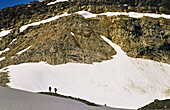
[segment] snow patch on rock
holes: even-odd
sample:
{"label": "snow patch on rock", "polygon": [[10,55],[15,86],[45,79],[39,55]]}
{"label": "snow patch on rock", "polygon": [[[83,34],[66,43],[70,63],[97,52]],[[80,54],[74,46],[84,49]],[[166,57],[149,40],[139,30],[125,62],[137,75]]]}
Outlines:
{"label": "snow patch on rock", "polygon": [[[120,12],[109,12],[98,14],[94,14],[87,11],[77,11],[79,12],[75,12],[75,14],[80,14],[86,18],[90,18],[95,17],[98,15],[114,16],[121,15],[126,15],[130,17],[136,18],[140,18],[144,16],[147,16],[155,18],[163,17],[164,18],[170,19],[170,15],[161,14],[145,13],[129,12],[130,13]],[[58,15],[54,17],[49,18],[38,22],[36,22],[29,24],[25,25],[20,28],[20,32],[22,32],[28,28],[30,26],[41,25],[39,24],[50,22],[59,18],[62,17],[71,15],[72,14],[68,14],[66,11],[64,14]]]}
{"label": "snow patch on rock", "polygon": [[30,46],[25,49],[17,53],[19,55],[23,53],[29,49],[30,48],[32,47]]}
{"label": "snow patch on rock", "polygon": [[69,0],[56,0],[56,1],[48,3],[47,5],[51,5],[55,4],[59,2],[64,2]]}
{"label": "snow patch on rock", "polygon": [[9,44],[11,44],[18,39],[16,38],[14,39],[13,39],[11,43]]}
{"label": "snow patch on rock", "polygon": [[1,57],[0,60],[1,61],[5,59],[5,57]]}
{"label": "snow patch on rock", "polygon": [[3,29],[0,33],[0,39],[1,41],[1,37],[8,35],[10,33],[12,29],[8,30],[4,30],[3,32]]}
{"label": "snow patch on rock", "polygon": [[8,48],[4,49],[6,50],[0,51],[0,55],[4,52],[11,50]]}
{"label": "snow patch on rock", "polygon": [[22,26],[20,29],[20,32],[22,32],[28,28],[30,26],[41,25],[39,24],[50,22],[64,16],[68,16],[72,14],[68,14],[66,11],[64,14],[58,15],[54,17],[48,18],[48,19],[37,22],[36,22]]}
{"label": "snow patch on rock", "polygon": [[145,16],[151,17],[154,18],[158,18],[162,17],[165,18],[170,19],[170,15],[161,14],[147,13],[143,13],[131,12],[125,13],[127,12],[107,12],[99,14],[94,14],[87,11],[79,11],[75,13],[80,14],[86,18],[90,18],[95,17],[98,15],[114,16],[121,15],[126,15],[130,17],[137,18],[141,18]]}
{"label": "snow patch on rock", "polygon": [[72,35],[75,37],[75,35],[72,31],[71,34]]}

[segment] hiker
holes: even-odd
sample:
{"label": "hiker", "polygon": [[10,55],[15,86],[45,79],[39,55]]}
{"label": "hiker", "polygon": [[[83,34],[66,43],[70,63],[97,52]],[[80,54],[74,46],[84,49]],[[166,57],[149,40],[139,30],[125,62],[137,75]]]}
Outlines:
{"label": "hiker", "polygon": [[52,88],[50,87],[49,87],[49,91],[50,93]]}
{"label": "hiker", "polygon": [[58,89],[54,88],[55,93],[58,91],[56,90]]}

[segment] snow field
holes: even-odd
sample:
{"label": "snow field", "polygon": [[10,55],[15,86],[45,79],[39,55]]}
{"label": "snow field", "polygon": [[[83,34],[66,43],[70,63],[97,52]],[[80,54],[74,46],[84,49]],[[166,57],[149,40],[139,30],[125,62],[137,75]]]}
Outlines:
{"label": "snow field", "polygon": [[147,104],[157,98],[159,99],[170,98],[170,96],[165,95],[165,91],[170,88],[168,88],[170,83],[170,78],[169,80],[170,75],[169,70],[170,72],[170,65],[149,60],[132,58],[128,57],[125,52],[123,52],[119,46],[113,43],[105,37],[101,36],[104,40],[110,44],[117,52],[113,59],[99,63],[88,64],[70,63],[59,65],[52,66],[44,62],[34,63],[28,63],[17,65],[12,65],[7,67],[10,72],[10,81],[9,86],[19,89],[23,90],[36,92],[41,91],[48,91],[48,87],[50,86],[58,88],[58,92],[62,94],[69,95],[85,99],[89,101],[104,105],[105,103],[109,106],[121,108],[128,108],[135,109]]}

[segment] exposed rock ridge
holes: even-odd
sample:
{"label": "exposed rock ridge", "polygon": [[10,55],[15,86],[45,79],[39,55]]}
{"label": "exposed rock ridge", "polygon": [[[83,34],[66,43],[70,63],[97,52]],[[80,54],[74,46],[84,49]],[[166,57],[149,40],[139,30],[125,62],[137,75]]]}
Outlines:
{"label": "exposed rock ridge", "polygon": [[131,11],[143,13],[161,13],[170,14],[170,2],[167,0],[132,0],[134,1],[126,0],[70,0],[67,2],[61,2],[51,5],[46,5],[50,2],[54,1],[56,0],[48,0],[41,2],[35,1],[30,3],[26,5],[20,5],[0,10],[0,21],[1,19],[0,25],[0,29],[3,28],[10,28],[19,27],[25,24],[26,24],[38,21],[49,18],[58,14],[58,15],[64,12],[65,11],[69,11],[67,12],[71,13],[78,11],[83,10],[89,11],[93,13],[101,13],[109,11],[114,12],[129,12]]}

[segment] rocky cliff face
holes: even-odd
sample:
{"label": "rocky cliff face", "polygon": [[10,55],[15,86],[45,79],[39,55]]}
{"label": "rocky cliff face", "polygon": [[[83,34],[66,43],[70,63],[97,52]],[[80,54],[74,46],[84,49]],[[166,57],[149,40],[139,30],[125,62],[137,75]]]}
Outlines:
{"label": "rocky cliff face", "polygon": [[[72,15],[67,17],[63,17],[55,21],[48,23],[32,27],[29,27],[28,29],[21,33],[16,33],[19,31],[14,29],[12,33],[7,36],[1,39],[1,49],[10,48],[10,50],[2,54],[1,53],[1,57],[6,57],[6,59],[1,62],[1,67],[3,67],[14,64],[17,64],[29,62],[34,62],[45,61],[48,63],[53,65],[66,63],[69,62],[90,63],[95,62],[102,62],[100,61],[111,59],[112,55],[116,54],[112,47],[111,47],[104,41],[100,38],[100,34],[94,31],[94,28],[90,25],[90,21],[85,19],[85,18],[80,15]],[[30,46],[31,46],[29,50],[19,55],[17,53],[25,49]],[[9,43],[13,40],[11,39],[18,39],[11,44]]]}
{"label": "rocky cliff face", "polygon": [[54,0],[46,0],[42,2],[35,1],[30,3],[26,5],[20,5],[13,7],[11,7],[0,10],[0,21],[1,19],[0,25],[0,29],[5,28],[9,29],[7,28],[19,27],[25,24],[31,23],[36,21],[40,21],[40,20],[49,18],[56,15],[56,14],[60,15],[59,14],[63,13],[63,11],[68,11],[66,12],[71,13],[82,10],[88,11],[94,13],[100,13],[109,11],[116,12],[131,12],[131,11],[143,13],[159,13],[170,14],[170,4],[169,0],[132,0],[134,1],[128,0],[70,0],[67,2],[63,2],[57,3],[53,5],[46,5],[50,2],[56,1]]}
{"label": "rocky cliff face", "polygon": [[[29,62],[35,62],[44,61],[52,65],[61,64],[69,62],[91,63],[96,62],[100,62],[106,60],[111,59],[111,56],[117,53],[104,41],[100,37],[100,35],[104,35],[120,46],[127,54],[129,56],[137,58],[144,58],[153,60],[161,62],[170,63],[170,20],[163,18],[155,18],[145,17],[137,19],[138,18],[132,18],[125,16],[114,16],[110,17],[104,16],[98,16],[94,18],[85,19],[83,16],[79,15],[73,13],[80,10],[86,10],[94,13],[98,13],[112,11],[128,12],[131,11],[143,12],[164,13],[169,14],[169,4],[168,0],[161,1],[145,0],[134,0],[132,3],[128,0],[73,0],[66,2],[62,2],[47,6],[47,2],[48,3],[55,0],[48,0],[41,2],[33,2],[26,5],[23,5],[7,8],[0,10],[0,29],[13,29],[10,34],[1,38],[0,43],[0,51],[9,48],[10,50],[5,52],[0,55],[0,58],[5,57],[5,59],[0,62],[0,69],[9,65],[17,64]],[[67,12],[72,14],[72,15],[65,17],[60,18],[51,22],[35,26],[30,27],[23,32],[19,32],[19,28],[23,25],[49,18],[53,16],[63,14],[61,13]],[[30,47],[27,51],[20,54],[16,54],[26,48]],[[12,42],[15,38],[16,40]]]}
{"label": "rocky cliff face", "polygon": [[129,56],[137,58],[142,58],[149,59],[161,62],[170,63],[170,20],[162,18],[156,19],[145,17],[138,19],[126,17],[127,16],[111,17],[102,16],[94,19],[96,21],[96,25],[92,24],[94,26],[98,28],[95,28],[95,31],[104,33],[104,35],[111,39],[111,40],[117,44],[122,47],[122,48],[127,54]]}
{"label": "rocky cliff face", "polygon": [[166,110],[170,109],[170,99],[162,100],[155,99],[154,102],[150,103],[151,104],[145,105],[145,106],[138,109],[138,110],[142,110],[155,109],[162,109]]}

